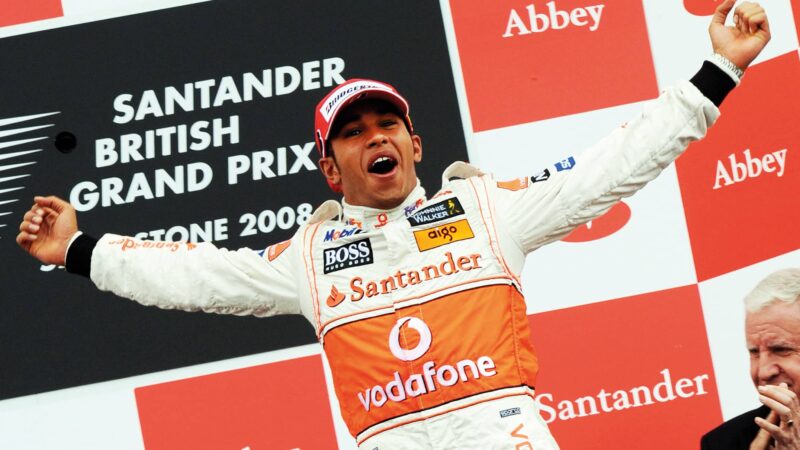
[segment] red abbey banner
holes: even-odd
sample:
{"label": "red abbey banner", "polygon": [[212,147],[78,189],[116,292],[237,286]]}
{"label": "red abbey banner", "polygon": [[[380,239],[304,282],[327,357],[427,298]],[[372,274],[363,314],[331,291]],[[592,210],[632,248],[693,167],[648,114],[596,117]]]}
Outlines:
{"label": "red abbey banner", "polygon": [[541,365],[536,394],[542,414],[562,449],[598,449],[627,448],[661,450],[697,448],[701,435],[720,423],[722,419],[697,285],[691,285],[627,298],[532,315],[530,319],[532,334]]}
{"label": "red abbey banner", "polygon": [[723,117],[711,130],[706,139],[694,144],[677,162],[677,169],[698,280],[702,281],[800,248],[800,233],[796,233],[796,224],[800,222],[798,195],[800,191],[800,131],[795,118],[800,117],[800,93],[795,84],[800,77],[800,60],[794,51],[749,68],[740,87],[730,94],[721,107]]}
{"label": "red abbey banner", "polygon": [[792,0],[791,2],[792,10],[793,8],[795,26],[797,31],[798,39],[800,41],[800,0]]}
{"label": "red abbey banner", "polygon": [[0,11],[0,27],[30,22],[57,17],[63,16],[63,10],[60,0],[5,0]]}
{"label": "red abbey banner", "polygon": [[501,0],[488,2],[481,0],[454,0],[450,3],[473,126],[476,132],[640,101],[657,96],[657,86],[642,4],[640,0],[616,0],[612,2],[601,0]]}
{"label": "red abbey banner", "polygon": [[256,449],[296,449],[337,448],[336,440],[320,355],[291,360],[144,387],[135,390],[144,444],[148,450],[169,449]]}

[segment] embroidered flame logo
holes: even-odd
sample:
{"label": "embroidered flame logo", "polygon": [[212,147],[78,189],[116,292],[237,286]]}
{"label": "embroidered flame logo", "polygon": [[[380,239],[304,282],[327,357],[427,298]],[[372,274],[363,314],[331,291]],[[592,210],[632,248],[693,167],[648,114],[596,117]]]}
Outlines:
{"label": "embroidered flame logo", "polygon": [[326,302],[327,306],[331,307],[335,307],[341,303],[345,299],[345,295],[339,292],[335,285],[332,285],[331,290]]}
{"label": "embroidered flame logo", "polygon": [[517,178],[512,180],[504,181],[497,182],[497,186],[500,188],[512,191],[517,191],[528,187],[528,177]]}
{"label": "embroidered flame logo", "polygon": [[267,249],[268,260],[271,262],[277,258],[288,248],[291,243],[291,240],[287,240],[271,246]]}

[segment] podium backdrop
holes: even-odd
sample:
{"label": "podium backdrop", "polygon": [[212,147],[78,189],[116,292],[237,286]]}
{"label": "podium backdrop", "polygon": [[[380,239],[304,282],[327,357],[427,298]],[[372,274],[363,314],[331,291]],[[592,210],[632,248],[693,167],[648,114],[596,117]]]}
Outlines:
{"label": "podium backdrop", "polygon": [[[356,448],[339,415],[327,363],[309,325],[299,316],[255,318],[160,310],[98,292],[89,281],[30,259],[13,243],[19,222],[36,194],[67,197],[79,211],[80,229],[97,236],[107,231],[146,239],[212,241],[220,247],[261,249],[288,238],[321,202],[333,196],[319,173],[313,139],[313,106],[331,87],[352,77],[389,81],[410,100],[412,119],[426,151],[417,171],[429,194],[439,189],[441,171],[453,160],[468,160],[503,179],[529,175],[581,151],[635,115],[665,87],[694,74],[711,50],[706,29],[717,1],[458,0],[391,2],[352,0],[341,2],[171,1],[7,0],[0,14],[0,52],[5,68],[0,75],[0,306],[0,447],[11,449],[305,449]],[[703,432],[759,403],[749,378],[741,299],[763,276],[782,267],[800,267],[800,111],[799,0],[765,1],[774,39],[723,105],[718,125],[644,190],[562,240],[529,255],[523,278],[533,339],[542,363],[536,391],[543,415],[563,449],[650,448],[696,448]]]}

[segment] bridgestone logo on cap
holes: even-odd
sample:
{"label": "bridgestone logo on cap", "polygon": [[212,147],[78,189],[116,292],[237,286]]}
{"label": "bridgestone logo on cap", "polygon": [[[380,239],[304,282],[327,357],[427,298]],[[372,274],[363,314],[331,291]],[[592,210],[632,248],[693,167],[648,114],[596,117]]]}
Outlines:
{"label": "bridgestone logo on cap", "polygon": [[329,122],[334,112],[338,109],[338,105],[343,101],[349,98],[357,92],[367,89],[377,89],[392,92],[391,88],[385,85],[372,82],[362,82],[364,83],[348,84],[338,89],[332,93],[320,110],[320,111],[326,122]]}

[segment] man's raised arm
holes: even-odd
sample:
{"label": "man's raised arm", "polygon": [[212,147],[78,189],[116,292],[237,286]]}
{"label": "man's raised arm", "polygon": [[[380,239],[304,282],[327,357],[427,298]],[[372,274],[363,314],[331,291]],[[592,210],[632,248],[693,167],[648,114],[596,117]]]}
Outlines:
{"label": "man's raised arm", "polygon": [[691,79],[664,90],[658,98],[645,104],[643,112],[576,157],[532,177],[524,183],[529,188],[513,190],[498,189],[498,207],[504,222],[523,253],[527,253],[545,244],[559,239],[576,227],[603,214],[622,198],[632,195],[652,180],[681,154],[691,142],[702,139],[719,115],[718,107],[730,91],[738,84],[743,72],[760,53],[770,39],[769,23],[762,7],[754,3],[742,3],[733,13],[735,26],[724,26],[725,20],[732,10],[735,0],[726,0],[717,8],[709,27],[709,35],[714,52]]}
{"label": "man's raised arm", "polygon": [[16,241],[25,250],[43,263],[65,265],[68,271],[90,277],[97,287],[143,304],[168,309],[178,309],[240,315],[266,316],[280,314],[301,313],[293,267],[297,266],[289,240],[262,252],[245,249],[234,251],[218,248],[210,243],[196,243],[144,241],[129,237],[107,234],[98,240],[78,232],[76,210],[67,202],[57,197],[36,197],[33,207],[24,215]]}

